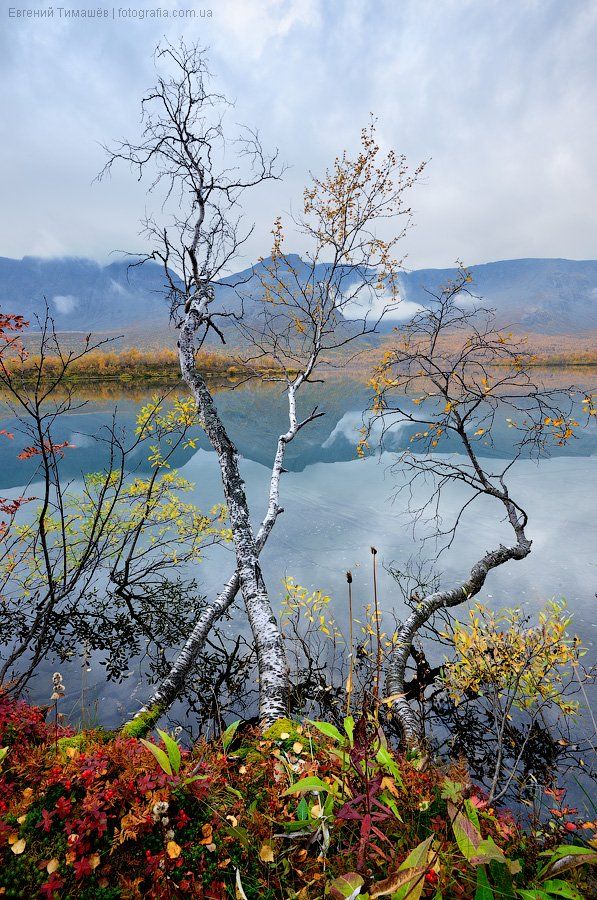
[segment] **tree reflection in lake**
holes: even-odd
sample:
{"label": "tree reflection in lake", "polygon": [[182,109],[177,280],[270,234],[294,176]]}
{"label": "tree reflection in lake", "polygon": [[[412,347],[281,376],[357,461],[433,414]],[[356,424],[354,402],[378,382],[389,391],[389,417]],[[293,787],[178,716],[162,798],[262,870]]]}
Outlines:
{"label": "tree reflection in lake", "polygon": [[[403,568],[418,549],[399,502],[391,502],[394,480],[388,476],[391,454],[357,460],[355,449],[370,388],[360,379],[335,378],[328,385],[326,414],[304,437],[302,448],[289,448],[282,492],[286,509],[265,552],[262,565],[273,597],[284,597],[281,575],[291,576],[311,589],[320,588],[330,595],[334,614],[342,626],[347,622],[345,571],[353,571],[356,602],[361,605],[371,600],[369,546],[377,546],[380,560],[380,600],[386,629],[405,609],[389,567]],[[540,462],[521,461],[512,476],[532,518],[533,554],[513,571],[497,573],[481,599],[491,607],[519,606],[533,615],[551,598],[566,598],[574,619],[572,627],[594,655],[595,528],[592,490],[597,435],[594,427],[565,448],[554,448],[554,457]],[[196,696],[186,724],[196,733],[199,718],[205,717],[204,728],[218,718],[254,714],[255,674],[240,618],[222,622],[220,634],[195,672]],[[272,389],[243,385],[230,390],[225,385],[217,398],[243,457],[242,468],[251,502],[263,496],[274,440],[280,432],[285,413],[283,399]],[[76,388],[88,405],[65,418],[64,438],[77,446],[64,460],[65,478],[77,480],[83,472],[97,471],[105,462],[92,437],[111,417],[116,405],[119,424],[131,432],[139,408],[158,387],[152,385],[145,394],[119,384],[107,386],[110,396],[101,396],[95,386]],[[156,677],[162,675],[169,654],[164,643],[164,654],[151,662],[141,653],[128,661],[120,682],[105,680],[104,652],[90,656],[86,699],[106,726],[114,726],[138,706],[137,685],[152,666]],[[499,542],[502,527],[480,506],[463,527],[448,558],[440,559],[445,579],[454,579],[464,571],[474,551]],[[174,463],[194,485],[193,498],[203,509],[221,500],[217,463],[198,434],[198,448],[179,451]],[[327,655],[316,655],[316,666],[294,680],[297,708],[309,698],[332,707],[341,694],[340,674],[333,678]],[[212,596],[232,565],[229,551],[221,546],[210,552],[214,566],[196,566],[189,574],[197,580],[199,595]],[[30,477],[26,463],[16,461],[15,442],[0,442],[1,493],[9,497]],[[63,667],[67,690],[66,708],[75,720],[81,716],[81,660],[74,659]],[[54,660],[47,660],[29,691],[33,701],[47,702]],[[504,424],[487,454],[507,454],[511,434]],[[578,372],[547,372],[550,387],[581,380]],[[468,739],[478,747],[471,722],[462,722],[460,750]],[[205,675],[209,672],[224,689],[216,701]],[[408,444],[408,427],[396,429],[395,448]],[[130,464],[140,471],[149,468],[141,450]],[[590,728],[580,723],[570,742],[577,742]],[[460,499],[456,488],[446,501],[455,508]],[[536,745],[542,752],[552,746],[538,735]],[[182,704],[172,710],[173,719],[183,719]],[[442,660],[442,651],[428,662],[435,668]],[[308,392],[303,403],[310,405]]]}

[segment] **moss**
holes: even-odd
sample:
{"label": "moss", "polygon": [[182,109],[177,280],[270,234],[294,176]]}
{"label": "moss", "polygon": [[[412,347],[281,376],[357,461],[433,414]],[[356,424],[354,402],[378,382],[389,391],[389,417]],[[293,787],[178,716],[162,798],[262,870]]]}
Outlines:
{"label": "moss", "polygon": [[291,719],[283,718],[276,721],[263,732],[263,736],[265,740],[270,740],[294,743],[296,741],[304,740],[304,736],[299,729],[299,723],[292,722]]}
{"label": "moss", "polygon": [[138,714],[131,720],[124,725],[121,730],[121,734],[126,737],[137,738],[145,737],[158,721],[161,714],[161,710],[159,706],[155,706]]}
{"label": "moss", "polygon": [[90,742],[90,738],[95,737],[95,733],[91,733],[83,731],[70,736],[59,738],[57,744],[57,748],[62,757],[68,756],[67,751],[70,748],[80,751],[84,749]]}
{"label": "moss", "polygon": [[264,755],[269,755],[269,750],[264,750],[263,742],[274,742],[286,750],[290,750],[295,741],[304,742],[305,738],[304,734],[299,731],[299,723],[296,723],[287,718],[281,718],[263,731],[262,736],[262,741],[257,741],[256,745],[242,748],[234,751],[234,757],[239,758],[244,757],[247,764],[252,764],[261,760]]}

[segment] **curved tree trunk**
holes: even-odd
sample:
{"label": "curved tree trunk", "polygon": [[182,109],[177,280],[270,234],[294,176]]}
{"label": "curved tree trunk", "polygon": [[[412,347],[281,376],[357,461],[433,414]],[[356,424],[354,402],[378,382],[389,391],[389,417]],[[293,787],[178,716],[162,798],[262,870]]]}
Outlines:
{"label": "curved tree trunk", "polygon": [[[201,653],[211,629],[232,605],[238,593],[240,585],[238,574],[236,570],[216,598],[202,610],[186,642],[173,663],[169,673],[161,683],[144,706],[123,727],[123,731],[133,731],[137,734],[146,733],[155,725],[163,713],[167,711],[184,690],[189,674]],[[268,528],[267,518],[262,525],[256,540],[257,554],[261,553],[276,518],[281,510],[277,509]]]}
{"label": "curved tree trunk", "polygon": [[[174,661],[169,673],[154,692],[146,704],[122,727],[125,732],[141,735],[149,731],[182,693],[190,673],[202,651],[211,629],[230,607],[236,598],[241,583],[236,570],[215,600],[203,609],[184,646]],[[313,356],[305,368],[288,386],[289,430],[279,437],[271,473],[268,507],[255,541],[256,553],[260,554],[267,541],[279,514],[283,512],[280,506],[280,481],[286,447],[304,426],[323,414],[315,410],[302,421],[297,420],[296,393],[312,371]]]}
{"label": "curved tree trunk", "polygon": [[204,309],[209,301],[209,294],[192,302],[181,330],[179,349],[181,372],[195,399],[203,427],[218,457],[236,556],[238,579],[256,647],[259,676],[260,704],[260,718],[263,723],[270,723],[287,714],[288,670],[281,635],[269,599],[258,561],[259,554],[251,525],[244,483],[239,470],[237,450],[227,434],[205,380],[195,367],[195,332],[205,321]]}
{"label": "curved tree trunk", "polygon": [[468,580],[455,589],[434,592],[419,602],[403,624],[399,627],[397,635],[397,645],[392,655],[386,679],[386,694],[390,702],[392,712],[400,723],[405,743],[413,747],[420,746],[424,738],[422,721],[406,696],[405,675],[411,647],[418,632],[431,618],[438,611],[456,606],[475,596],[482,588],[489,571],[511,560],[522,560],[531,553],[531,541],[526,538],[523,525],[519,524],[515,507],[507,498],[505,502],[509,518],[516,535],[517,543],[509,547],[501,546],[497,549],[486,553],[473,567]]}
{"label": "curved tree trunk", "polygon": [[158,687],[144,706],[136,712],[133,718],[126,722],[122,729],[124,733],[143,736],[154,726],[180,695],[183,691],[189,674],[203,647],[212,627],[234,602],[239,588],[239,579],[236,571],[216,599],[201,612],[185,644],[173,664],[168,674]]}

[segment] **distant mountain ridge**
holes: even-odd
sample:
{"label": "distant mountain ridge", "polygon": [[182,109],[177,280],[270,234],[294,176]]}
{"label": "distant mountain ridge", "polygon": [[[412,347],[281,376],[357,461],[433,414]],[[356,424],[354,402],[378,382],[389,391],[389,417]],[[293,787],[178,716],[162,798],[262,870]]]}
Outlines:
{"label": "distant mountain ridge", "polygon": [[127,330],[133,326],[140,328],[167,327],[168,311],[161,294],[163,280],[161,266],[151,262],[131,268],[129,261],[119,261],[103,266],[89,259],[68,257],[52,259],[28,257],[18,260],[0,257],[0,304],[3,309],[21,314],[32,321],[35,315],[43,314],[46,300],[59,331],[102,331]]}
{"label": "distant mountain ridge", "polygon": [[[163,279],[161,267],[153,261],[133,268],[126,258],[103,266],[89,259],[69,258],[47,259],[28,257],[18,260],[0,257],[0,306],[3,310],[21,314],[30,319],[43,312],[46,298],[59,331],[149,334],[167,339],[169,312],[162,295]],[[534,333],[550,335],[584,333],[597,330],[597,260],[580,261],[561,259],[520,259],[493,262],[471,266],[473,292],[484,299],[484,305],[496,308],[500,322]],[[401,294],[406,302],[405,311],[428,305],[429,294],[455,275],[457,269],[423,269],[400,274]],[[242,291],[247,296],[246,311],[251,316],[251,299],[256,300],[260,285],[256,272],[263,263],[227,278],[226,282],[244,281]],[[223,285],[217,291],[217,302],[230,306],[234,293]],[[288,255],[296,267],[304,265],[299,256]]]}
{"label": "distant mountain ridge", "polygon": [[[484,305],[494,308],[502,324],[512,324],[530,332],[547,334],[587,332],[597,329],[597,260],[537,259],[530,258],[492,262],[469,267],[473,277],[472,292],[484,299]],[[400,275],[404,299],[425,305],[429,298],[424,288],[437,287],[453,277],[457,269],[423,269]]]}

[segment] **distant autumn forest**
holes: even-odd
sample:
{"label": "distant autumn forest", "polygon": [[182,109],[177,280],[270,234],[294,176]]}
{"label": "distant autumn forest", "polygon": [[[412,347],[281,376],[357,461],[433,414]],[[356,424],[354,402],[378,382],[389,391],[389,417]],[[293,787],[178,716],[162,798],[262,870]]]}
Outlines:
{"label": "distant autumn forest", "polygon": [[[174,348],[149,349],[134,347],[123,349],[98,349],[71,361],[67,377],[78,380],[88,380],[112,378],[126,381],[133,376],[151,379],[179,378],[179,356]],[[597,366],[597,335],[589,333],[585,335],[513,335],[527,351],[534,354],[534,364],[538,366]],[[198,350],[197,361],[204,372],[213,377],[237,378],[246,372],[243,360],[243,348],[224,346],[218,350]],[[6,360],[7,368],[19,369],[22,376],[37,376],[41,370],[49,379],[61,370],[62,364],[58,356],[48,354],[43,361],[33,347],[24,361],[15,357],[13,361]],[[372,366],[383,353],[390,338],[382,338],[377,352],[367,347],[367,363],[358,355],[352,358],[348,365],[351,376],[359,374],[368,379]],[[272,360],[262,359],[259,367],[262,372],[275,365]],[[106,338],[108,345],[113,339]]]}

